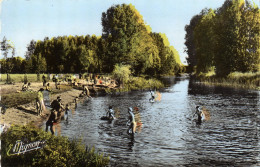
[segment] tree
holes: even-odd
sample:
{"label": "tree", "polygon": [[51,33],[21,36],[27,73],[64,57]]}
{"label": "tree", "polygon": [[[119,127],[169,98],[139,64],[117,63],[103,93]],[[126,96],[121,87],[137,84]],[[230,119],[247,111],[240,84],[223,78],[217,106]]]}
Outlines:
{"label": "tree", "polygon": [[202,72],[207,72],[211,70],[214,65],[214,48],[216,43],[215,40],[215,33],[213,29],[214,27],[214,20],[215,14],[214,10],[210,9],[203,9],[201,13],[201,18],[197,24],[197,25],[194,30],[194,37],[195,51],[197,62],[196,67],[196,71],[197,73]]}
{"label": "tree", "polygon": [[203,10],[200,14],[193,17],[191,21],[190,25],[186,26],[186,40],[187,52],[189,56],[187,60],[190,66],[197,67],[197,72],[206,72],[215,67],[216,73],[219,76],[226,76],[230,73],[235,71],[244,72],[253,72],[259,70],[260,64],[260,53],[259,44],[260,34],[259,36],[260,28],[259,26],[260,22],[259,8],[256,6],[252,6],[248,1],[242,0],[226,0],[222,6],[215,11],[213,10]]}
{"label": "tree", "polygon": [[36,42],[37,41],[31,40],[32,41],[28,44],[27,49],[25,56],[26,61],[27,60],[34,54],[36,43]]}
{"label": "tree", "polygon": [[[3,52],[4,58],[5,61],[2,61],[2,71],[5,72],[9,73],[11,71],[12,65],[9,63],[7,62],[10,60],[7,61],[9,50],[13,48],[11,44],[10,45],[9,40],[8,42],[5,36],[4,36],[2,41],[1,42],[1,51]],[[13,53],[15,53],[14,51]]]}
{"label": "tree", "polygon": [[119,82],[120,86],[122,86],[123,87],[125,83],[129,80],[131,73],[131,69],[130,71],[131,66],[129,65],[116,64],[114,67],[114,69],[112,73],[113,77]]}
{"label": "tree", "polygon": [[46,60],[41,54],[40,52],[39,54],[35,55],[33,55],[28,59],[26,65],[25,70],[28,74],[28,72],[37,73],[42,73],[46,72],[47,68],[47,65]]}
{"label": "tree", "polygon": [[150,71],[149,69],[154,69],[159,66],[160,62],[158,55],[158,51],[156,45],[153,44],[153,40],[150,34],[150,30],[148,26],[146,26],[140,13],[136,10],[134,6],[130,4],[130,5],[123,4],[121,5],[116,5],[109,8],[106,13],[102,13],[102,19],[103,33],[102,37],[107,41],[108,45],[107,55],[112,67],[116,64],[119,63],[129,64],[133,68],[136,73],[144,73]]}
{"label": "tree", "polygon": [[245,72],[251,71],[252,72],[260,71],[260,43],[259,45],[260,37],[260,11],[258,7],[256,6],[251,5],[248,1],[243,2],[243,1],[240,2],[244,4],[240,4],[239,10],[241,14],[240,16],[239,23],[239,40],[240,48],[239,53],[237,56],[237,62],[235,68],[236,71]]}
{"label": "tree", "polygon": [[188,57],[186,59],[188,64],[192,69],[196,66],[197,62],[196,54],[195,49],[195,43],[194,34],[195,28],[198,23],[200,20],[202,16],[200,15],[197,15],[193,16],[190,22],[190,24],[185,26],[186,35],[185,36],[185,44],[186,46],[185,51],[188,55]]}
{"label": "tree", "polygon": [[4,58],[7,59],[9,50],[10,49],[12,48],[11,44],[7,41],[6,37],[4,36],[2,41],[1,42],[1,49],[3,52]]}
{"label": "tree", "polygon": [[250,71],[256,71],[259,65],[259,7],[252,7],[249,3],[242,0],[226,0],[224,4],[219,8],[217,12],[216,21],[215,32],[218,32],[216,45],[216,49],[217,49],[215,58],[216,64],[216,73],[221,76],[225,76],[232,72],[237,71],[245,72]]}

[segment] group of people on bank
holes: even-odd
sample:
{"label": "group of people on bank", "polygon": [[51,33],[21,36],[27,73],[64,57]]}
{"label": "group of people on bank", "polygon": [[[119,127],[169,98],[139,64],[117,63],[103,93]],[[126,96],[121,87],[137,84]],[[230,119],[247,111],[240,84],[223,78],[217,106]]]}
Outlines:
{"label": "group of people on bank", "polygon": [[[52,101],[50,106],[51,108],[49,117],[46,123],[46,133],[50,127],[50,130],[53,135],[54,133],[54,131],[53,126],[56,124],[60,123],[60,122],[63,116],[65,120],[68,121],[68,113],[70,109],[68,103],[64,108],[64,106],[61,102],[61,98],[59,95],[56,99]],[[46,109],[44,102],[43,91],[45,90],[50,91],[50,88],[49,83],[47,83],[46,88],[47,89],[41,88],[39,89],[37,93],[36,103],[37,115],[39,116],[43,116],[43,111],[47,110]],[[87,86],[83,85],[83,90],[81,94],[80,93],[80,97],[86,96],[87,97],[91,97],[90,94],[89,90]],[[74,101],[76,105],[78,97],[76,97]]]}

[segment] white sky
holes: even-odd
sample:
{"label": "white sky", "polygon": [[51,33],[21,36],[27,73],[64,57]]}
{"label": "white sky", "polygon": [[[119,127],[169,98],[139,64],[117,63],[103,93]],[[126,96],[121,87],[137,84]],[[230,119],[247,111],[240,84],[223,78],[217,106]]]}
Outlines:
{"label": "white sky", "polygon": [[[94,34],[98,36],[102,34],[102,29],[101,20],[102,12],[106,12],[112,5],[125,3],[127,4],[132,3],[142,16],[147,24],[151,26],[153,32],[158,32],[165,33],[169,40],[170,44],[176,48],[180,55],[182,62],[184,62],[187,55],[184,52],[185,32],[184,27],[188,24],[193,16],[200,13],[203,8],[211,8],[216,9],[222,6],[225,0],[4,0],[0,0],[1,4],[1,29],[0,40],[2,40],[4,36],[13,43],[16,49],[16,56],[24,57],[27,47],[31,40],[42,40],[46,37],[52,37],[68,35],[92,35]],[[257,0],[258,5],[259,7],[259,1]]]}

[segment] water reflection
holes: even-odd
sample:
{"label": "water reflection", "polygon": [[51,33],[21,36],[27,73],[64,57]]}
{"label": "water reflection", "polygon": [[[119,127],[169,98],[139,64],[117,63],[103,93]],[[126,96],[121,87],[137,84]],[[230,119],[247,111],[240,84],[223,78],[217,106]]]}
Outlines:
{"label": "water reflection", "polygon": [[[81,137],[87,145],[94,146],[101,151],[111,156],[111,166],[204,166],[243,166],[258,165],[260,161],[259,156],[260,147],[259,140],[260,119],[259,115],[259,92],[241,90],[208,86],[181,78],[167,78],[170,87],[160,90],[161,97],[161,101],[153,103],[149,103],[150,91],[136,91],[93,98],[87,102],[79,103],[72,118],[69,119],[68,126],[63,121],[61,124],[61,134],[72,138],[76,136]],[[134,112],[137,125],[137,133],[133,136],[127,134],[128,107],[138,107],[138,110]],[[196,124],[194,115],[197,105],[204,106],[210,113],[211,119],[199,125]],[[110,122],[99,119],[106,113],[106,109],[111,105],[115,110],[117,119]]]}

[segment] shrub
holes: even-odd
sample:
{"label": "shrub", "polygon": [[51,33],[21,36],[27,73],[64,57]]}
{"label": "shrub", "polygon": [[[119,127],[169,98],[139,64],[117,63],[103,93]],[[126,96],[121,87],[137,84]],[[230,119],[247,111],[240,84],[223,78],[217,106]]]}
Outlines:
{"label": "shrub", "polygon": [[127,84],[128,89],[130,90],[147,89],[151,88],[154,89],[154,88],[158,89],[163,87],[164,86],[161,81],[154,79],[146,79],[143,77],[131,77],[129,80],[129,82]]}
{"label": "shrub", "polygon": [[[84,149],[87,148],[82,144],[80,140],[75,139],[70,141],[67,137],[52,135],[43,131],[43,130],[36,127],[31,124],[28,125],[22,126],[15,125],[9,128],[7,132],[3,133],[1,136],[2,146],[1,150],[2,160],[2,165],[5,166],[38,166],[36,167],[43,166],[53,166],[57,167],[62,166],[66,167],[75,166],[87,166],[85,167],[99,166],[97,167],[107,166],[109,162],[109,158],[105,157],[101,154],[97,153],[94,148],[88,150]],[[31,142],[40,141],[46,141],[46,145],[42,148],[21,154],[13,155],[7,155],[8,150],[15,144],[17,140],[27,141]]]}
{"label": "shrub", "polygon": [[116,64],[114,67],[114,69],[112,73],[113,77],[119,82],[120,86],[123,86],[124,88],[124,85],[127,81],[128,83],[129,78],[131,74],[131,69],[130,71],[131,66],[130,65],[126,65]]}

